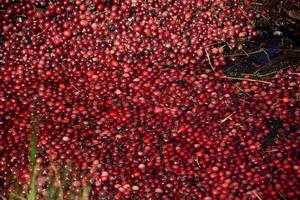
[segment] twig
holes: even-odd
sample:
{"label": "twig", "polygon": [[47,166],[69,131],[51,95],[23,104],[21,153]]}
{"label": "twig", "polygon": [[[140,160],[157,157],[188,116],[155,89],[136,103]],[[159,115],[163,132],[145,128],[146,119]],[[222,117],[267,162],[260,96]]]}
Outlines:
{"label": "twig", "polygon": [[291,66],[285,66],[287,67],[283,67],[277,70],[272,71],[268,73],[263,74],[263,72],[261,75],[259,71],[261,71],[261,69],[259,69],[252,74],[244,74],[247,75],[251,75],[259,77],[264,77],[269,76],[276,73],[280,71],[282,71],[290,67]]}
{"label": "twig", "polygon": [[224,44],[222,47],[228,46],[231,51],[233,48],[228,42],[221,39],[220,41],[221,41],[219,44],[225,43]]}
{"label": "twig", "polygon": [[[14,193],[9,194],[13,197],[14,197],[21,200],[27,200],[25,198],[21,196]],[[3,198],[4,200],[4,197]]]}
{"label": "twig", "polygon": [[255,26],[255,25],[252,20],[249,19],[249,18],[242,8],[239,7],[240,11],[241,10],[243,14],[251,24],[254,28]]}
{"label": "twig", "polygon": [[271,153],[279,151],[278,149],[274,149],[270,150],[262,151],[265,153]]}
{"label": "twig", "polygon": [[266,84],[270,84],[270,85],[273,83],[266,81],[252,79],[244,78],[232,77],[224,76],[220,78],[225,79],[236,80],[247,81],[254,82],[258,82]]}
{"label": "twig", "polygon": [[40,32],[35,34],[34,36],[38,36],[45,32],[49,27],[47,27]]}
{"label": "twig", "polygon": [[215,70],[215,69],[212,64],[211,61],[210,57],[206,49],[205,52],[208,59],[209,64],[211,67],[214,72]]}
{"label": "twig", "polygon": [[277,191],[280,196],[283,200],[287,200],[287,199],[281,192]]}
{"label": "twig", "polygon": [[80,91],[77,87],[72,84],[71,86],[78,92],[80,93]]}
{"label": "twig", "polygon": [[230,117],[234,114],[231,114],[229,115],[222,120],[221,119],[220,124],[222,124],[228,120],[229,118],[231,121],[232,118]]}
{"label": "twig", "polygon": [[202,168],[199,162],[199,158],[197,156],[194,161],[196,162],[197,166],[201,169]]}
{"label": "twig", "polygon": [[257,50],[252,52],[248,52],[247,54],[238,54],[224,55],[225,57],[240,56],[247,56],[258,53],[262,52],[262,49]]}
{"label": "twig", "polygon": [[300,49],[295,49],[281,48],[266,48],[264,49],[278,50],[286,51],[295,52],[300,52]]}
{"label": "twig", "polygon": [[258,6],[262,6],[264,4],[260,3],[254,2],[251,4]]}
{"label": "twig", "polygon": [[209,47],[214,45],[218,45],[224,43],[224,41],[222,39],[221,42],[217,42],[206,45],[206,47]]}
{"label": "twig", "polygon": [[244,90],[238,86],[234,85],[234,87],[235,87],[243,93],[249,96],[252,96],[249,94]]}
{"label": "twig", "polygon": [[268,54],[265,50],[266,49],[262,49],[262,53],[263,51],[266,55],[269,62],[271,62],[271,61]]}
{"label": "twig", "polygon": [[250,56],[243,48],[242,51],[245,52],[245,54],[249,57]]}
{"label": "twig", "polygon": [[269,73],[261,74],[260,75],[258,71],[260,70],[256,71],[253,75],[258,77],[262,77],[269,76],[273,74],[277,73],[277,71],[273,71]]}
{"label": "twig", "polygon": [[251,52],[246,52],[243,54],[233,54],[223,55],[226,57],[241,56],[248,56],[254,54],[260,53],[262,52],[266,53],[266,50],[278,50],[292,52],[300,52],[300,49],[289,49],[273,48],[261,48],[261,49]]}
{"label": "twig", "polygon": [[258,195],[256,191],[253,191],[254,195],[260,200],[262,200],[262,198]]}

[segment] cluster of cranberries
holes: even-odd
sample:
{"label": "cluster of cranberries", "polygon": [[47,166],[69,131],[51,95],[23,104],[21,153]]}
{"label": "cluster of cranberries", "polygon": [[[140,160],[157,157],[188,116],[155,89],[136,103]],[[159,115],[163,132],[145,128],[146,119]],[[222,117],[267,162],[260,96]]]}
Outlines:
{"label": "cluster of cranberries", "polygon": [[155,0],[139,1],[135,0],[113,1],[96,0],[92,1],[68,0],[47,1],[3,0],[0,4],[1,45],[0,86],[0,191],[5,196],[14,191],[17,184],[26,184],[31,179],[28,158],[29,141],[33,133],[37,134],[37,164],[39,168],[39,191],[45,190],[44,185],[48,183],[49,166],[55,163],[61,169],[66,168],[73,177],[65,196],[87,185],[91,185],[90,199],[125,199],[224,199],[299,199],[300,164],[297,158],[300,152],[299,133],[300,110],[299,103],[300,70],[296,67],[275,75],[269,81],[255,81],[246,75],[241,82],[229,80],[218,67],[227,64],[223,52],[227,48],[234,48],[241,40],[250,39],[256,35],[251,21],[255,16],[248,1],[230,0]]}

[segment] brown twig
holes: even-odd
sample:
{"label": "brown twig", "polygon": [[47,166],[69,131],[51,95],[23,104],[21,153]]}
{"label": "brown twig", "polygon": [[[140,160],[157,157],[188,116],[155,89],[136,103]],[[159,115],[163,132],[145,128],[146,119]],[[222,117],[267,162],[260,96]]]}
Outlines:
{"label": "brown twig", "polygon": [[251,21],[245,12],[240,6],[239,8],[242,12],[243,14],[251,24],[254,28],[255,26],[255,25],[252,20]]}
{"label": "brown twig", "polygon": [[270,84],[270,85],[273,83],[266,81],[253,79],[245,78],[232,77],[224,76],[220,78],[225,79],[236,80],[247,81],[254,82],[258,82],[266,84]]}
{"label": "brown twig", "polygon": [[[260,53],[262,52],[266,53],[266,50],[270,50],[267,48],[262,48],[260,49],[252,52],[248,52],[237,54],[223,55],[226,57],[241,56],[248,56],[254,54]],[[272,48],[272,50],[278,50],[292,52],[300,52],[300,49],[286,49],[276,48]]]}
{"label": "brown twig", "polygon": [[206,49],[205,52],[208,59],[209,64],[211,67],[214,72],[215,70],[215,69],[212,64],[211,61],[210,57]]}
{"label": "brown twig", "polygon": [[262,151],[265,153],[269,153],[278,152],[280,150],[276,149],[272,149],[270,150]]}
{"label": "brown twig", "polygon": [[80,93],[80,91],[77,87],[72,84],[71,86],[78,92]]}
{"label": "brown twig", "polygon": [[231,116],[234,114],[231,114],[229,115],[220,121],[220,124],[222,124],[228,120],[228,119],[232,120]]}
{"label": "brown twig", "polygon": [[199,162],[199,157],[196,157],[194,160],[199,168],[201,169],[202,168]]}
{"label": "brown twig", "polygon": [[254,195],[260,200],[262,200],[262,199],[255,190],[254,192],[253,190]]}

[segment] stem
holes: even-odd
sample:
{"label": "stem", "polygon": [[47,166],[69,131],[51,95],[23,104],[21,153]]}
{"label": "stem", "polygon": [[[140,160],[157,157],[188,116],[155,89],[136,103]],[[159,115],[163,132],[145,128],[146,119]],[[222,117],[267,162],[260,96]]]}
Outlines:
{"label": "stem", "polygon": [[211,61],[210,57],[207,51],[205,50],[206,55],[208,59],[209,64],[211,67],[214,72],[215,70],[215,69],[212,64]]}
{"label": "stem", "polygon": [[254,82],[258,82],[266,84],[271,84],[269,85],[273,84],[270,82],[259,80],[244,78],[232,77],[224,76],[220,78],[225,79],[236,80],[247,81]]}
{"label": "stem", "polygon": [[30,190],[27,197],[27,200],[34,200],[36,199],[37,189],[37,165],[36,161],[37,143],[37,136],[39,132],[39,121],[37,117],[33,117],[32,124],[32,130],[30,140],[30,147],[29,154],[30,166],[32,171],[30,187]]}
{"label": "stem", "polygon": [[300,73],[293,73],[291,74],[296,75],[300,76]]}
{"label": "stem", "polygon": [[254,191],[254,195],[260,200],[262,200],[262,198],[258,195],[256,191]]}
{"label": "stem", "polygon": [[292,52],[300,52],[300,49],[289,49],[273,48],[261,48],[261,49],[251,52],[246,52],[241,54],[237,54],[223,55],[226,57],[241,56],[248,56],[254,54],[263,52],[266,53],[266,50],[278,50]]}
{"label": "stem", "polygon": [[88,200],[89,198],[90,189],[92,189],[88,186],[87,186],[83,188],[82,194],[80,200]]}
{"label": "stem", "polygon": [[37,190],[37,167],[36,165],[33,169],[31,181],[30,186],[30,190],[27,197],[27,200],[36,200]]}
{"label": "stem", "polygon": [[231,114],[229,115],[220,121],[220,124],[223,124],[225,122],[229,119],[231,120],[231,116],[234,114]]}
{"label": "stem", "polygon": [[[12,193],[11,192],[10,197],[14,198],[13,197],[20,200],[27,200],[25,198],[14,193]],[[4,196],[3,198],[2,196],[3,200],[5,200]]]}
{"label": "stem", "polygon": [[278,152],[280,150],[276,149],[274,149],[270,150],[264,151],[264,153],[269,153]]}
{"label": "stem", "polygon": [[262,53],[263,51],[266,55],[269,62],[271,62],[271,61],[268,54],[265,50],[266,49],[262,49]]}
{"label": "stem", "polygon": [[262,48],[261,50],[260,48],[259,50],[251,52],[250,52],[243,54],[238,54],[224,55],[225,57],[240,56],[247,56],[258,53],[263,52]]}
{"label": "stem", "polygon": [[251,24],[254,28],[255,26],[255,25],[252,20],[251,21],[245,12],[240,6],[239,8],[242,12],[243,14]]}

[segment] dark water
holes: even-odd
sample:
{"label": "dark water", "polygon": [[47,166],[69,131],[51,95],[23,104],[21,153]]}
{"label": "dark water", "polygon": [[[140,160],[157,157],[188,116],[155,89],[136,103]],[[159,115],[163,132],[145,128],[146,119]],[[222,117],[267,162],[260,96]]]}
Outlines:
{"label": "dark water", "polygon": [[[261,36],[247,46],[245,50],[245,55],[238,57],[237,62],[231,62],[226,70],[226,74],[233,74],[238,75],[247,74],[251,74],[258,70],[264,71],[267,73],[274,70],[274,66],[282,66],[282,67],[290,65],[300,64],[300,22],[292,28],[286,27],[285,26],[279,27],[275,30],[271,27],[267,26],[263,26],[258,29],[262,32]],[[279,36],[274,34],[275,31],[278,31],[282,34]]]}

